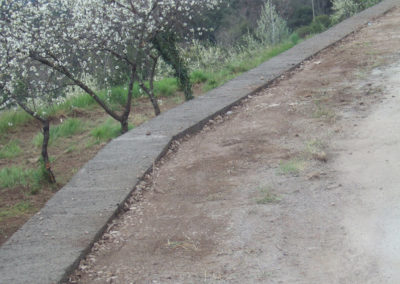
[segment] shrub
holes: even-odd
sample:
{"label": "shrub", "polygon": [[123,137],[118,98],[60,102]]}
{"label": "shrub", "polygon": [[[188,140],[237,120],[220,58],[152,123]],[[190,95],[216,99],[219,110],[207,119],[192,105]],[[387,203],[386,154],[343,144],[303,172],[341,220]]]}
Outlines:
{"label": "shrub", "polygon": [[316,17],[314,21],[315,22],[319,24],[325,28],[326,29],[330,27],[331,25],[331,17],[330,19],[329,15],[320,15]]}
{"label": "shrub", "polygon": [[311,26],[305,26],[298,28],[295,32],[300,38],[304,38],[308,36],[309,35],[313,34],[313,30]]}
{"label": "shrub", "polygon": [[332,3],[332,9],[334,12],[331,17],[333,23],[337,23],[353,15],[362,9],[361,8],[360,4],[356,1],[352,0],[333,0]]}
{"label": "shrub", "polygon": [[286,21],[281,17],[280,17],[275,8],[270,2],[266,2],[261,12],[260,18],[257,22],[257,27],[255,33],[258,39],[265,44],[272,45],[278,44],[288,37],[289,33]]}
{"label": "shrub", "polygon": [[296,28],[308,25],[312,22],[313,18],[313,15],[312,8],[308,6],[301,6],[296,9],[288,21],[288,26],[292,29],[296,29]]}
{"label": "shrub", "polygon": [[300,39],[299,35],[295,32],[296,33],[292,33],[292,34],[289,39],[290,39],[290,40],[295,46],[299,41]]}

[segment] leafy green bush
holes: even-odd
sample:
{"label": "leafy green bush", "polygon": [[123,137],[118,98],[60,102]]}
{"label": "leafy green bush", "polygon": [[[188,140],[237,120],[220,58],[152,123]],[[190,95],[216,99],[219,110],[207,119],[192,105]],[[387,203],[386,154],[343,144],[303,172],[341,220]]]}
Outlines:
{"label": "leafy green bush", "polygon": [[332,7],[333,13],[331,17],[333,23],[337,23],[353,15],[359,11],[361,10],[360,4],[356,1],[352,0],[333,0],[332,3]]}
{"label": "leafy green bush", "polygon": [[310,26],[305,26],[298,28],[295,32],[300,38],[304,38],[314,33],[313,30],[314,29]]}
{"label": "leafy green bush", "polygon": [[320,15],[314,18],[316,19],[312,22],[315,22],[319,24],[325,28],[326,29],[330,27],[332,23],[330,18],[329,15]]}
{"label": "leafy green bush", "polygon": [[333,13],[331,17],[332,23],[336,24],[337,23],[363,10],[380,2],[382,0],[333,0],[332,3],[332,7]]}
{"label": "leafy green bush", "polygon": [[288,26],[292,29],[296,29],[296,28],[309,25],[313,20],[313,12],[311,7],[307,6],[302,6],[297,8],[291,16],[288,21]]}
{"label": "leafy green bush", "polygon": [[295,46],[300,40],[300,39],[299,35],[295,32],[296,33],[292,33],[289,39]]}

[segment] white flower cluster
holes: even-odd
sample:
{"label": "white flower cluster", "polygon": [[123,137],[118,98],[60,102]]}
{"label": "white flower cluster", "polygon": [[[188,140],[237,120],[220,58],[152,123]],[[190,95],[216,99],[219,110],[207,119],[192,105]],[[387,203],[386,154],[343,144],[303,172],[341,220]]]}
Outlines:
{"label": "white flower cluster", "polygon": [[146,62],[153,49],[152,41],[157,32],[176,32],[186,28],[195,14],[206,9],[214,9],[222,0],[56,0],[45,0],[26,1],[18,0],[0,0],[0,102],[7,97],[7,102],[20,100],[25,102],[37,100],[41,103],[52,103],[56,97],[62,96],[64,89],[70,85],[76,85],[86,91],[90,90],[80,79],[86,73],[90,73],[94,76],[101,74],[104,82],[109,82],[115,73],[128,72],[138,72]]}

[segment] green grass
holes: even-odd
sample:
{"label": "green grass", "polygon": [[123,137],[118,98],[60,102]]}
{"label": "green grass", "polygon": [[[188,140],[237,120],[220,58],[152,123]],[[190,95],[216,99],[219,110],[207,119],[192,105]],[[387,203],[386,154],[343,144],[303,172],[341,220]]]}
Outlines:
{"label": "green grass", "polygon": [[272,193],[270,188],[268,187],[263,187],[265,188],[260,188],[261,197],[258,199],[256,201],[257,204],[261,204],[263,205],[273,203],[280,201],[280,199],[277,194]]}
{"label": "green grass", "polygon": [[108,90],[103,90],[98,92],[99,97],[104,101],[108,102],[110,105],[114,105],[115,107],[124,105],[126,103],[127,97],[127,87],[125,86],[116,86]]}
{"label": "green grass", "polygon": [[[69,118],[62,123],[56,126],[50,127],[50,135],[49,146],[53,143],[58,139],[64,137],[70,137],[74,135],[82,133],[85,129],[85,126],[83,121],[79,119],[75,118]],[[43,141],[43,135],[42,133],[38,133],[33,139],[33,143],[36,147],[40,147],[42,145]]]}
{"label": "green grass", "polygon": [[330,121],[334,121],[336,117],[334,110],[330,109],[330,108],[323,105],[318,104],[316,109],[313,114],[313,118],[323,118]]}
{"label": "green grass", "polygon": [[121,133],[121,128],[119,123],[112,119],[108,119],[103,123],[96,127],[91,131],[91,135],[95,140],[97,142],[101,142],[105,141],[106,142],[114,138],[119,136]]}
{"label": "green grass", "polygon": [[1,210],[0,211],[0,220],[1,222],[4,218],[17,217],[27,213],[29,213],[35,210],[35,209],[29,201],[21,201],[19,202],[13,206],[5,208]]}
{"label": "green grass", "polygon": [[317,153],[321,151],[326,147],[326,143],[321,140],[318,139],[314,139],[309,141],[306,143],[306,152],[307,152],[311,154]]}
{"label": "green grass", "polygon": [[300,172],[304,170],[305,166],[305,162],[303,160],[297,159],[292,159],[290,160],[285,162],[281,162],[279,168],[280,173],[284,175],[292,175],[297,176]]}
{"label": "green grass", "polygon": [[213,71],[197,70],[192,73],[191,78],[192,82],[196,82],[200,81],[204,83],[203,90],[206,92],[220,86],[239,75],[256,67],[266,61],[280,54],[296,45],[299,41],[298,36],[292,36],[291,38],[284,42],[273,47],[262,48],[252,51],[246,52],[244,56],[239,56],[228,61],[225,65],[218,69]]}
{"label": "green grass", "polygon": [[0,159],[7,159],[16,157],[21,154],[22,151],[18,144],[18,142],[14,140],[13,140],[11,141],[10,141],[0,149]]}
{"label": "green grass", "polygon": [[0,117],[0,136],[4,135],[11,129],[17,127],[26,123],[32,119],[32,117],[24,111],[20,110],[14,111],[16,110],[9,110],[5,111],[2,111]]}
{"label": "green grass", "polygon": [[0,170],[0,188],[9,188],[11,189],[19,186],[28,187],[30,188],[32,194],[36,194],[40,189],[41,185],[46,179],[46,174],[43,166],[41,166],[36,169],[26,169],[19,167],[14,166],[10,167],[5,167]]}
{"label": "green grass", "polygon": [[81,95],[76,95],[71,97],[66,100],[65,105],[61,105],[62,108],[83,108],[88,109],[96,105],[96,101],[90,96],[86,94],[79,94]]}
{"label": "green grass", "polygon": [[193,84],[197,84],[206,82],[206,81],[211,79],[211,74],[202,70],[196,70],[192,72],[190,76],[190,79]]}
{"label": "green grass", "polygon": [[22,185],[23,186],[27,186],[33,173],[33,170],[29,169],[23,169],[19,167],[5,167],[7,168],[2,168],[0,171],[0,187],[5,188],[14,188],[14,187]]}
{"label": "green grass", "polygon": [[161,80],[154,82],[154,92],[156,96],[171,96],[175,94],[179,89],[179,86],[177,81],[176,78],[165,78]]}

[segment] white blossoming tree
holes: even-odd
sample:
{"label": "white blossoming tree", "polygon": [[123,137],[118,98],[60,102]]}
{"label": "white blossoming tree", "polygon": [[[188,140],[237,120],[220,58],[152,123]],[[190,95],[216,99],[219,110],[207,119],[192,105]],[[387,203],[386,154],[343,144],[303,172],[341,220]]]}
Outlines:
{"label": "white blossoming tree", "polygon": [[[49,182],[54,183],[56,181],[50,165],[50,161],[48,153],[48,147],[50,136],[50,117],[48,111],[64,97],[65,89],[70,83],[66,78],[54,69],[48,67],[33,59],[32,56],[37,50],[44,49],[52,50],[50,42],[39,41],[43,37],[44,30],[48,28],[52,23],[49,21],[45,26],[40,20],[40,18],[46,17],[54,11],[44,9],[36,11],[37,6],[33,6],[33,2],[28,4],[23,1],[0,1],[0,109],[17,105],[41,123],[43,138],[41,154]],[[22,13],[25,17],[21,18]]]}
{"label": "white blossoming tree", "polygon": [[[182,79],[180,64],[176,64],[178,57],[175,53],[176,49],[173,42],[167,42],[164,38],[184,40],[185,32],[191,33],[194,25],[193,18],[208,9],[216,8],[221,0],[204,0],[200,1],[186,0],[147,0],[143,1],[127,0],[105,0],[101,1],[91,0],[81,0],[76,15],[81,15],[78,22],[82,25],[79,29],[94,35],[95,39],[100,41],[97,45],[103,49],[96,51],[101,54],[105,52],[109,54],[119,61],[124,70],[135,70],[137,76],[135,77],[143,91],[148,95],[157,115],[160,111],[153,90],[153,84],[157,62],[160,56],[171,64],[175,70],[176,75],[181,83],[189,80],[188,75]],[[185,92],[186,98],[191,99],[191,93]],[[89,40],[87,44],[93,43],[93,39],[85,38]],[[202,28],[196,27],[197,31],[202,32]],[[144,84],[147,79],[149,84]]]}
{"label": "white blossoming tree", "polygon": [[[94,99],[111,117],[120,122],[122,134],[128,130],[128,119],[130,115],[134,83],[138,81],[156,108],[156,100],[152,91],[154,72],[154,65],[159,54],[153,44],[155,37],[164,32],[175,33],[187,28],[193,15],[202,11],[215,8],[220,0],[99,0],[36,0],[32,1],[14,0],[0,0],[0,106],[17,104],[43,124],[43,133],[45,138],[43,142],[43,158],[48,165],[47,147],[49,130],[49,117],[42,111],[44,105],[52,104],[64,95],[63,91],[67,85],[77,86]],[[111,84],[110,79],[114,77],[120,67],[128,80],[128,87],[126,91],[126,101],[121,110],[116,110],[109,105],[107,100],[101,96],[82,79],[88,73],[96,76],[100,74],[106,86]],[[145,70],[150,70],[150,86],[146,87],[143,74]]]}
{"label": "white blossoming tree", "polygon": [[[26,61],[34,61],[53,71],[81,89],[92,97],[110,116],[120,122],[122,134],[128,130],[128,120],[131,109],[133,86],[139,77],[137,73],[147,69],[146,64],[154,60],[151,55],[154,50],[152,42],[155,36],[161,32],[178,30],[187,26],[187,21],[191,20],[193,14],[205,9],[215,8],[219,0],[205,0],[201,1],[185,0],[118,0],[57,0],[49,1],[45,0],[25,1],[1,0],[1,5],[10,11],[1,24],[2,28],[0,34],[3,40],[12,52],[10,63],[14,65],[22,64]],[[115,111],[96,91],[81,80],[82,74],[91,72],[97,75],[101,69],[105,83],[116,72],[109,63],[110,59],[119,62],[114,66],[127,70],[128,83],[126,103],[121,111]],[[11,91],[10,87],[19,76],[15,76],[5,87]],[[7,68],[3,68],[3,72],[7,73]]]}

